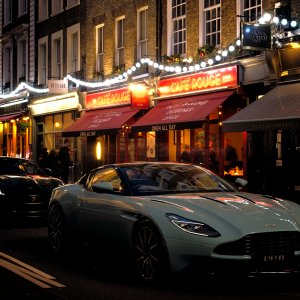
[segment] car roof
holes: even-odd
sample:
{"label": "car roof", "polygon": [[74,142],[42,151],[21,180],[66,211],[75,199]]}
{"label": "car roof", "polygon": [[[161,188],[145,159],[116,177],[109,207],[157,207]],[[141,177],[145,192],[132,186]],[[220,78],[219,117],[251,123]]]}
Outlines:
{"label": "car roof", "polygon": [[192,166],[192,164],[181,163],[177,162],[157,161],[153,162],[155,161],[148,162],[150,161],[139,161],[135,162],[117,163],[112,164],[108,164],[103,166],[104,167],[126,167],[135,166],[152,165],[166,165],[164,166],[172,165],[176,165],[181,166],[179,165],[185,166],[189,165]]}

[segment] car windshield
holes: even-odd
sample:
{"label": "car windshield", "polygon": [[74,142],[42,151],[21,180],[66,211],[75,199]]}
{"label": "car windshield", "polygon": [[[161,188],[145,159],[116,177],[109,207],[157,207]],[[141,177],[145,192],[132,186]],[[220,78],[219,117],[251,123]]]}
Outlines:
{"label": "car windshield", "polygon": [[0,160],[0,174],[3,175],[45,175],[43,171],[37,166],[29,161],[26,160],[18,159],[5,158]]}
{"label": "car windshield", "polygon": [[197,192],[212,192],[235,191],[235,188],[213,173],[203,168],[191,165],[169,164],[145,164],[143,165],[135,165],[123,167],[121,169],[128,181],[130,189],[132,190],[133,195],[170,193]]}

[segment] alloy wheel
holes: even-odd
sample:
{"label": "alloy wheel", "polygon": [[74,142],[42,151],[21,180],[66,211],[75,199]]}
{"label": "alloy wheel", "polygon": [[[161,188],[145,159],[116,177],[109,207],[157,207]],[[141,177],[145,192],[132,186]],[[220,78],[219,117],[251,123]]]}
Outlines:
{"label": "alloy wheel", "polygon": [[48,217],[48,234],[49,246],[52,252],[56,254],[62,251],[64,244],[64,234],[63,229],[64,225],[62,212],[59,206],[57,205],[53,205],[50,209]]}
{"label": "alloy wheel", "polygon": [[154,281],[160,274],[163,268],[162,255],[163,251],[161,239],[159,234],[155,227],[148,221],[143,221],[138,227],[135,232],[133,245],[134,249],[134,257],[138,274],[141,279],[147,282]]}

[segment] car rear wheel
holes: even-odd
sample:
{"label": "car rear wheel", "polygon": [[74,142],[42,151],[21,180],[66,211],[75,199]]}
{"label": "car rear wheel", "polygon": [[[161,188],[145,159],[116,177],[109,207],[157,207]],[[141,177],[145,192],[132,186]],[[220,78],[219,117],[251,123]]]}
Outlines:
{"label": "car rear wheel", "polygon": [[140,279],[145,282],[154,282],[161,277],[166,270],[166,259],[165,250],[163,246],[162,239],[156,227],[148,220],[143,220],[137,227],[134,232],[133,239],[133,248],[136,271],[139,278]]}
{"label": "car rear wheel", "polygon": [[62,252],[65,246],[65,240],[64,223],[64,219],[62,211],[59,205],[55,204],[50,208],[48,216],[48,239],[49,247],[52,253],[54,254],[58,254]]}

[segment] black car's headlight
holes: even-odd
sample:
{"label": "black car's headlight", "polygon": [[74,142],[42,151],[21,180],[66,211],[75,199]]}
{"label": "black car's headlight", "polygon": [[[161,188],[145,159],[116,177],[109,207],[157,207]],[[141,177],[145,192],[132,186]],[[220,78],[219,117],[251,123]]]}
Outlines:
{"label": "black car's headlight", "polygon": [[0,196],[5,196],[6,195],[1,189],[0,187]]}
{"label": "black car's headlight", "polygon": [[208,225],[197,221],[190,220],[174,214],[166,214],[166,216],[173,224],[181,229],[186,232],[193,234],[209,237],[217,237],[221,236],[220,233]]}

